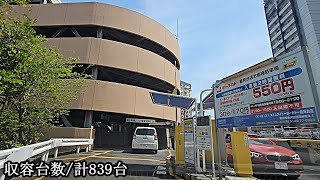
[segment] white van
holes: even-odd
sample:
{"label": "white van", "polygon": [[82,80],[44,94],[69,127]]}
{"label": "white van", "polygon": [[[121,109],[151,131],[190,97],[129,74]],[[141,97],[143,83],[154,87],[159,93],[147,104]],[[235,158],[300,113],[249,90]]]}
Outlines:
{"label": "white van", "polygon": [[153,150],[155,154],[157,154],[158,146],[158,139],[156,129],[153,127],[137,127],[135,130],[133,137],[132,144],[132,152],[133,152],[138,149],[145,150]]}

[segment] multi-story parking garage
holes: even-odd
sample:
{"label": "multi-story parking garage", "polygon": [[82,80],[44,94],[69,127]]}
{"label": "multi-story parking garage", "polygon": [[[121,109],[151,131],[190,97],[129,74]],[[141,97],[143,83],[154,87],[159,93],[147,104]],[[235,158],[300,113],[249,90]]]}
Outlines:
{"label": "multi-story parking garage", "polygon": [[96,146],[121,146],[130,145],[134,128],[139,125],[148,125],[150,124],[127,123],[125,118],[148,119],[157,120],[154,124],[158,130],[159,141],[165,146],[166,140],[166,126],[159,126],[171,122],[175,122],[180,116],[180,110],[176,108],[157,105],[152,104],[149,92],[154,91],[168,93],[175,92],[179,93],[180,85],[179,71],[180,67],[179,56],[179,46],[175,36],[160,24],[144,15],[120,7],[99,3],[60,3],[56,4],[44,4],[32,5],[31,10],[19,9],[21,12],[25,12],[38,21],[34,26],[37,34],[45,35],[48,39],[48,46],[56,46],[65,57],[79,57],[79,64],[83,64],[83,68],[75,70],[92,74],[92,79],[87,79],[84,93],[79,95],[78,100],[73,103],[70,114],[63,118],[64,123],[76,127],[89,127],[93,125],[96,129]]}

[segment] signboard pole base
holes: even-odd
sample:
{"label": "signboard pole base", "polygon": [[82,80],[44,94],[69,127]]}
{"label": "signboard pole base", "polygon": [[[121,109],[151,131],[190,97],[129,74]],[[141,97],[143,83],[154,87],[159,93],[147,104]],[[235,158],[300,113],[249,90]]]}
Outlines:
{"label": "signboard pole base", "polygon": [[203,163],[202,161],[203,165],[203,172],[206,172],[206,167],[205,154],[205,150],[202,150],[202,159]]}
{"label": "signboard pole base", "polygon": [[196,148],[197,153],[196,151],[197,156],[196,154],[197,160],[197,170],[198,172],[202,172],[200,165],[200,152],[198,148]]}
{"label": "signboard pole base", "polygon": [[214,137],[213,134],[213,126],[211,118],[210,121],[211,133],[212,131],[211,135],[212,139],[211,153],[212,161],[212,175],[213,179],[216,179],[215,166],[215,160],[214,151],[214,147],[213,140],[214,142],[213,137]]}

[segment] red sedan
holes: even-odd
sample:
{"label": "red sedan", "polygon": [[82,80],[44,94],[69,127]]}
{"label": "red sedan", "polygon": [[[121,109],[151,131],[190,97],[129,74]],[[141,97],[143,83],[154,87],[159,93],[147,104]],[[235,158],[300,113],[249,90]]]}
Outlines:
{"label": "red sedan", "polygon": [[[292,150],[277,145],[273,142],[267,141],[260,141],[250,140],[250,144],[249,146],[251,153],[251,157],[253,170],[254,174],[267,174],[271,175],[280,174],[285,174],[289,176],[299,177],[304,171],[302,164],[303,164],[302,160],[301,160],[299,155]],[[228,163],[232,165],[233,163],[232,151],[232,147],[230,143],[227,143],[227,157]]]}

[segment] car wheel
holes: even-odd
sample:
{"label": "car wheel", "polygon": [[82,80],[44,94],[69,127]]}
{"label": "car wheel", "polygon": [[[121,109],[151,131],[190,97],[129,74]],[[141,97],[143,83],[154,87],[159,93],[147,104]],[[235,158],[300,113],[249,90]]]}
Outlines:
{"label": "car wheel", "polygon": [[133,148],[131,152],[133,153],[132,154],[136,153],[136,150],[134,149]]}
{"label": "car wheel", "polygon": [[156,150],[154,150],[154,154],[157,154],[158,151]]}

